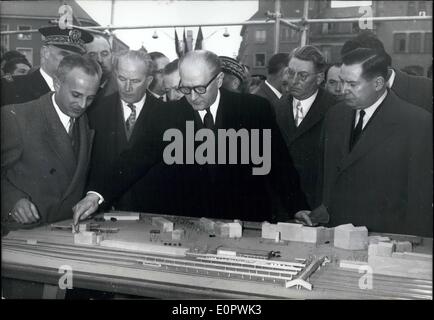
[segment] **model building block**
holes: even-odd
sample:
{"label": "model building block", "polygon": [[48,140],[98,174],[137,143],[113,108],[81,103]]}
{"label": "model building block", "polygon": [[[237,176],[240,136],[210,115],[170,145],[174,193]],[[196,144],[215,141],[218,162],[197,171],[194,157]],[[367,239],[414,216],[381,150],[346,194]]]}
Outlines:
{"label": "model building block", "polygon": [[112,211],[104,213],[104,218],[106,221],[109,220],[115,219],[119,221],[133,221],[140,220],[140,213],[138,212],[117,211],[116,211]]}
{"label": "model building block", "polygon": [[212,232],[214,231],[215,223],[213,220],[203,217],[199,220],[199,225],[207,232]]}
{"label": "model building block", "polygon": [[184,238],[185,234],[185,230],[183,229],[176,229],[172,231],[172,240],[182,240],[180,239]]}
{"label": "model building block", "polygon": [[398,252],[412,252],[412,245],[410,241],[395,241],[395,251]]}
{"label": "model building block", "polygon": [[96,245],[97,243],[97,237],[95,232],[86,231],[82,231],[74,234],[74,244],[85,245]]}
{"label": "model building block", "polygon": [[389,242],[391,241],[389,237],[379,236],[369,236],[368,239],[369,244],[378,244],[380,242]]}
{"label": "model building block", "polygon": [[229,237],[230,228],[228,223],[217,222],[215,225],[215,228],[214,228],[216,236],[221,237]]}
{"label": "model building block", "polygon": [[432,255],[426,255],[416,256],[411,259],[407,259],[410,257],[405,257],[406,253],[395,253],[390,257],[371,255],[368,256],[368,264],[372,269],[374,274],[381,274],[401,277],[421,279],[432,280]]}
{"label": "model building block", "polygon": [[173,222],[172,222],[167,219],[163,217],[152,217],[152,225],[159,227],[164,232],[172,232],[173,230]]}
{"label": "model building block", "polygon": [[303,225],[299,224],[289,223],[283,223],[279,222],[277,225],[279,231],[281,235],[281,239],[284,240],[291,241],[295,241],[302,242],[303,240],[303,233],[302,231]]}
{"label": "model building block", "polygon": [[261,233],[261,237],[265,239],[271,239],[275,240],[279,233],[277,224],[272,224],[268,222],[263,222],[262,224]]}
{"label": "model building block", "polygon": [[387,256],[391,257],[393,252],[394,252],[395,246],[392,242],[380,242],[377,244],[376,255],[379,256]]}
{"label": "model building block", "polygon": [[81,223],[80,225],[79,223],[79,232],[86,231],[90,231],[90,225],[85,223]]}
{"label": "model building block", "polygon": [[365,250],[368,245],[368,231],[366,227],[355,227],[351,224],[344,224],[346,225],[341,225],[334,228],[334,247],[350,250]]}
{"label": "model building block", "polygon": [[229,238],[241,238],[242,236],[242,226],[240,222],[233,222],[231,223],[227,223],[227,224],[229,227]]}

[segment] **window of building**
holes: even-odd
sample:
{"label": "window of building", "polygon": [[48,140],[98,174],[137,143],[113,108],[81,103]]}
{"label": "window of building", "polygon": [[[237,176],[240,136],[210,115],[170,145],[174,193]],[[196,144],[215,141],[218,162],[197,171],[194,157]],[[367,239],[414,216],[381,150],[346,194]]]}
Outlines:
{"label": "window of building", "polygon": [[33,49],[31,48],[25,48],[17,47],[16,50],[24,55],[33,67]]}
{"label": "window of building", "polygon": [[423,11],[425,14],[425,16],[427,12],[426,3],[425,1],[418,1],[418,15],[421,15]]}
{"label": "window of building", "polygon": [[[9,35],[3,35],[0,37],[1,39],[1,49],[5,51],[1,53],[3,53],[7,51],[9,51]],[[9,25],[5,24],[1,24],[1,31],[8,31],[9,29]]]}
{"label": "window of building", "polygon": [[[17,39],[20,40],[32,40],[32,34],[30,33],[20,33],[18,34],[17,35]],[[31,30],[31,26],[25,25],[19,25],[17,30],[20,31]]]}
{"label": "window of building", "polygon": [[255,41],[258,42],[265,42],[266,40],[266,30],[256,30],[255,33]]}
{"label": "window of building", "polygon": [[266,54],[264,53],[256,53],[254,57],[255,57],[254,62],[254,66],[257,67],[261,68],[266,66]]}
{"label": "window of building", "polygon": [[424,53],[432,53],[432,33],[430,32],[426,32],[424,36]]}
{"label": "window of building", "polygon": [[420,33],[410,33],[409,36],[409,53],[420,53],[421,51],[421,42],[422,34]]}
{"label": "window of building", "polygon": [[395,33],[394,36],[394,52],[397,53],[404,53],[406,50],[406,34],[404,33]]}
{"label": "window of building", "polygon": [[407,15],[410,16],[414,16],[418,15],[417,9],[417,5],[416,1],[408,1],[407,8]]}

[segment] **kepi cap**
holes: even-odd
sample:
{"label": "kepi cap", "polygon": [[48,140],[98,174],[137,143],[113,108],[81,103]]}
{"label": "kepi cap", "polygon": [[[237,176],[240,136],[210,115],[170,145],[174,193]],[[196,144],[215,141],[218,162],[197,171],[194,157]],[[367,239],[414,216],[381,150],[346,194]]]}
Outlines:
{"label": "kepi cap", "polygon": [[84,54],[86,51],[85,44],[93,41],[93,36],[88,32],[84,30],[80,30],[76,28],[68,29],[61,29],[57,26],[46,26],[38,29],[39,31],[44,37],[43,43],[47,45],[52,45],[63,49],[81,54]]}
{"label": "kepi cap", "polygon": [[225,56],[219,56],[219,59],[221,63],[221,67],[223,71],[231,74],[237,77],[240,81],[244,81],[246,77],[246,71],[243,65],[241,64],[236,60],[232,58]]}

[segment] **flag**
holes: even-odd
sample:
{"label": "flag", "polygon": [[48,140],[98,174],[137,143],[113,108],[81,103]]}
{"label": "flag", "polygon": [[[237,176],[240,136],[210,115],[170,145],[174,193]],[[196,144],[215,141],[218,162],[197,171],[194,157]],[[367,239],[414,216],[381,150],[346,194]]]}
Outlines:
{"label": "flag", "polygon": [[183,55],[185,55],[189,50],[187,41],[185,32],[185,28],[184,27],[183,36]]}
{"label": "flag", "polygon": [[180,43],[178,37],[176,29],[175,30],[175,48],[178,58],[180,58],[183,54],[183,50],[181,46],[180,48]]}
{"label": "flag", "polygon": [[203,36],[201,27],[199,27],[199,29],[198,34],[196,39],[195,48],[194,50],[202,50],[202,48]]}

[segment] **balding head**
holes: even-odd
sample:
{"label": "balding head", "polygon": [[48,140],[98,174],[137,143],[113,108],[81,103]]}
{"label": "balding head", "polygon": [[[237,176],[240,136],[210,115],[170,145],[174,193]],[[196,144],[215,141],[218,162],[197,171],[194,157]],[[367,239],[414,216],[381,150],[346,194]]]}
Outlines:
{"label": "balding head", "polygon": [[[221,71],[220,61],[217,55],[209,51],[203,50],[189,52],[179,60],[179,71],[181,79],[181,86],[188,101],[195,110],[203,110],[208,108],[213,104],[217,97],[218,91],[222,84],[224,75]],[[206,86],[206,92],[201,94],[200,91]]]}

